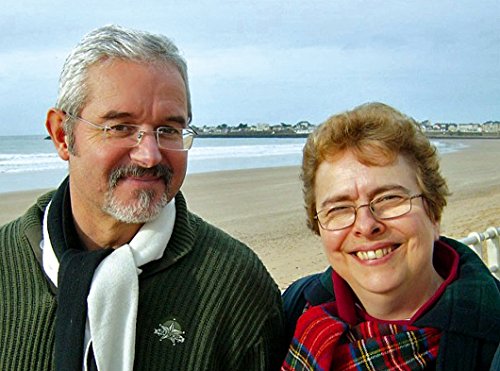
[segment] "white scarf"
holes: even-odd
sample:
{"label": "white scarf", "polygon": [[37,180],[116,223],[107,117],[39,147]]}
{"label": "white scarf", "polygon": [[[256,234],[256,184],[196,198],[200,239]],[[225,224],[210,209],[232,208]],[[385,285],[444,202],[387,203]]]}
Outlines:
{"label": "white scarf", "polygon": [[[142,271],[139,267],[147,263],[161,258],[172,234],[175,221],[175,198],[163,208],[156,219],[143,225],[131,241],[116,249],[100,263],[95,271],[87,300],[88,309],[84,347],[85,351],[83,370],[86,370],[86,361],[91,342],[98,370],[107,371],[132,371],[134,363],[137,313],[139,288],[138,276]],[[59,262],[52,247],[48,232],[47,221],[50,202],[45,211],[43,223],[42,258],[44,271],[56,287],[59,268]]]}

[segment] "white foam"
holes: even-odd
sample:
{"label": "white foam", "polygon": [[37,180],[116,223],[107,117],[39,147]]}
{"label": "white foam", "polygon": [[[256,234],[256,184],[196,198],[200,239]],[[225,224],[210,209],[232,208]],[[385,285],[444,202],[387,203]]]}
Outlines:
{"label": "white foam", "polygon": [[[195,144],[189,152],[188,173],[212,172],[212,171],[301,165],[302,151],[306,138],[283,139],[279,138],[200,138],[195,140]],[[0,193],[15,190],[57,186],[67,173],[67,162],[60,159],[49,142],[41,140],[37,138],[23,141],[24,138],[17,137],[15,142],[11,137],[0,145],[0,173],[2,177],[0,181]],[[431,140],[441,154],[449,153],[462,150],[466,145],[459,141],[451,140]]]}
{"label": "white foam", "polygon": [[193,147],[189,153],[189,158],[193,160],[205,160],[231,157],[232,158],[241,158],[273,156],[278,156],[290,154],[302,153],[303,143],[294,144],[290,143],[288,144],[278,144],[242,145],[234,146],[214,147],[210,146],[204,147]]}
{"label": "white foam", "polygon": [[56,153],[44,153],[22,154],[14,153],[12,154],[0,154],[0,173],[17,173],[41,171],[59,169],[63,169],[67,167],[67,163],[60,159]]}

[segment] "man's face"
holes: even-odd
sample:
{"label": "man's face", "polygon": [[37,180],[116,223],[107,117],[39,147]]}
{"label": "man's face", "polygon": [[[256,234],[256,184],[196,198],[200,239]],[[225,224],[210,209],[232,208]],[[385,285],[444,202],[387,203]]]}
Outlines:
{"label": "man's face", "polygon": [[[103,132],[77,119],[74,128],[75,145],[74,153],[69,156],[70,183],[73,209],[95,216],[107,214],[126,223],[143,223],[154,218],[165,204],[175,196],[182,184],[185,176],[187,164],[187,152],[162,149],[158,147],[155,135],[149,132],[145,135],[138,146],[130,148],[122,148],[103,136]],[[105,125],[111,120],[115,123],[140,125],[142,130],[151,131],[164,125],[186,127],[188,119],[186,89],[181,76],[176,68],[169,64],[148,64],[114,59],[110,59],[89,69],[87,82],[89,94],[87,102],[79,117],[99,125]]]}
{"label": "man's face", "polygon": [[[359,208],[353,225],[344,229],[329,231],[319,228],[322,241],[328,260],[332,266],[348,283],[360,299],[377,295],[389,297],[406,297],[401,293],[411,293],[414,287],[419,287],[435,273],[432,262],[434,240],[438,238],[439,225],[431,221],[426,212],[424,199],[420,197],[412,199],[412,207],[410,212],[394,219],[380,220],[375,219],[368,207]],[[402,192],[411,196],[421,193],[416,180],[415,170],[403,156],[399,155],[394,163],[384,166],[367,166],[359,162],[351,152],[347,151],[332,160],[321,163],[317,171],[315,189],[317,210],[365,205],[376,197],[387,197]]]}

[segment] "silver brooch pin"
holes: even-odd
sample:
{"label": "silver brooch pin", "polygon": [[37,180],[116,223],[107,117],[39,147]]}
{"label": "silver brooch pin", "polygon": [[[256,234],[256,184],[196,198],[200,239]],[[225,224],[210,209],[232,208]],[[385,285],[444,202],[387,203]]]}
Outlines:
{"label": "silver brooch pin", "polygon": [[174,318],[163,323],[164,324],[159,324],[159,328],[154,330],[154,334],[159,336],[161,341],[166,339],[171,341],[174,346],[178,343],[182,343],[186,340],[183,335],[185,334],[180,325]]}

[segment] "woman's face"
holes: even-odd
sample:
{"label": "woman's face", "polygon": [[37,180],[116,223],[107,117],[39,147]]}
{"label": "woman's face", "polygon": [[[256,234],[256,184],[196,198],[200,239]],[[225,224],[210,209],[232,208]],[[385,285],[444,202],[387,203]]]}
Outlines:
{"label": "woman's face", "polygon": [[[424,198],[419,197],[412,199],[411,211],[399,217],[387,220],[376,220],[368,207],[361,207],[357,212],[354,224],[341,230],[328,231],[319,226],[320,236],[328,259],[332,267],[351,287],[361,301],[365,298],[381,295],[388,297],[404,297],[403,293],[409,293],[420,288],[429,279],[435,275],[432,263],[433,245],[439,234],[439,224],[431,221],[426,212]],[[417,184],[415,170],[403,156],[399,155],[392,164],[381,166],[365,166],[350,151],[346,151],[330,161],[321,162],[316,174],[315,189],[317,211],[336,207],[364,205],[381,196],[396,194],[416,195],[422,193]]]}

